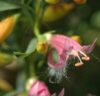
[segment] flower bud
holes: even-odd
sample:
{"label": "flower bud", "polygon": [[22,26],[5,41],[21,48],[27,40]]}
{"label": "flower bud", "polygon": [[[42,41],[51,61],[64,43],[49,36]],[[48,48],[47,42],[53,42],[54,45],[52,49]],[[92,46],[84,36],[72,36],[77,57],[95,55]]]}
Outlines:
{"label": "flower bud", "polygon": [[15,14],[17,15],[10,16],[6,18],[1,21],[0,22],[0,43],[1,43],[9,36],[13,29],[17,20],[17,17],[19,17],[19,14]]}
{"label": "flower bud", "polygon": [[85,4],[87,0],[75,0],[73,1],[77,4]]}
{"label": "flower bud", "polygon": [[17,58],[15,56],[4,53],[0,53],[0,67],[2,67],[8,64],[9,64]]}
{"label": "flower bud", "polygon": [[45,2],[47,2],[49,4],[56,4],[61,0],[45,0]]}
{"label": "flower bud", "polygon": [[37,82],[34,82],[29,92],[29,96],[51,96],[47,87],[44,82],[40,81],[35,81]]}
{"label": "flower bud", "polygon": [[74,4],[70,3],[71,4],[63,3],[62,4],[56,5],[51,5],[47,6],[47,7],[44,11],[42,20],[44,24],[45,23],[48,23],[56,21],[60,19],[66,15],[68,13],[74,8]]}
{"label": "flower bud", "polygon": [[6,80],[2,79],[0,79],[0,90],[8,92],[8,91],[12,91],[13,89],[13,88]]}

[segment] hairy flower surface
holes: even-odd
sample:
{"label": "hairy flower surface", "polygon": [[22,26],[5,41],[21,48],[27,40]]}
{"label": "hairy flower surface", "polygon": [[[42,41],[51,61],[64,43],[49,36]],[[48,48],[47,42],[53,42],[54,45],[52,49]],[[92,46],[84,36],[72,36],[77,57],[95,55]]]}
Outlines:
{"label": "hairy flower surface", "polygon": [[[62,35],[53,35],[49,41],[50,46],[51,44],[51,49],[49,50],[48,57],[48,64],[50,68],[49,69],[49,73],[53,78],[55,75],[55,79],[59,81],[60,79],[61,81],[62,76],[65,76],[66,70],[66,69],[68,66],[68,62],[69,58],[72,58],[73,57],[78,59],[78,62],[75,63],[76,68],[77,67],[83,65],[83,61],[82,60],[88,61],[89,59],[90,61],[90,57],[86,55],[88,54],[92,51],[95,45],[96,40],[92,43],[94,44],[83,46],[82,46],[77,42],[69,37]],[[55,56],[53,56],[54,54]],[[56,55],[55,54],[56,52]]]}

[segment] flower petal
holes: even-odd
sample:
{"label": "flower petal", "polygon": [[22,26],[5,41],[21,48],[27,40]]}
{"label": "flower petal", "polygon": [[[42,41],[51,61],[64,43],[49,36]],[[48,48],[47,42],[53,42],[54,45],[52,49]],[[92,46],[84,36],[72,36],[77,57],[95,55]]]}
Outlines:
{"label": "flower petal", "polygon": [[59,94],[60,95],[58,95],[55,93],[54,92],[51,96],[64,96],[64,91],[65,93],[64,87]]}
{"label": "flower petal", "polygon": [[97,38],[96,38],[91,45],[84,46],[82,47],[82,51],[88,54],[91,53],[94,48],[96,44]]}
{"label": "flower petal", "polygon": [[59,94],[58,96],[64,96],[64,91],[65,93],[64,87]]}
{"label": "flower petal", "polygon": [[49,44],[59,52],[59,54],[62,54],[63,50],[65,46],[64,47],[66,40],[67,42],[67,37],[63,35],[56,35],[52,36],[49,42]]}
{"label": "flower petal", "polygon": [[56,93],[54,93],[50,96],[57,96]]}
{"label": "flower petal", "polygon": [[61,55],[58,54],[58,58],[57,56],[58,60],[55,60],[53,57],[53,50],[51,50],[50,52],[49,50],[48,59],[48,63],[49,67],[58,69],[59,68],[65,67],[66,65],[66,58],[67,56],[63,54]]}

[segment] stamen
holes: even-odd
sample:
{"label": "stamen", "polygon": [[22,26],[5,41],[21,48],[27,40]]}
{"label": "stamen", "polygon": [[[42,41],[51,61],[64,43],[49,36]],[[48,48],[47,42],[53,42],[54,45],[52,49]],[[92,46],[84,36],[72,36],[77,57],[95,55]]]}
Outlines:
{"label": "stamen", "polygon": [[82,60],[89,61],[90,59],[90,57],[82,57]]}
{"label": "stamen", "polygon": [[79,60],[79,62],[74,65],[77,67],[78,67],[82,65],[83,65],[83,63],[80,57],[79,56],[78,54],[77,56]]}
{"label": "stamen", "polygon": [[73,55],[77,57],[79,61],[79,62],[74,65],[77,67],[83,65],[83,63],[77,51],[74,50],[70,53]]}
{"label": "stamen", "polygon": [[79,51],[84,57],[88,57],[87,56],[84,52],[80,51]]}
{"label": "stamen", "polygon": [[81,53],[84,57],[81,58],[84,60],[89,61],[90,59],[91,58],[84,53],[85,52],[79,51],[79,53]]}
{"label": "stamen", "polygon": [[78,67],[83,65],[83,62],[79,62],[75,64],[75,67]]}

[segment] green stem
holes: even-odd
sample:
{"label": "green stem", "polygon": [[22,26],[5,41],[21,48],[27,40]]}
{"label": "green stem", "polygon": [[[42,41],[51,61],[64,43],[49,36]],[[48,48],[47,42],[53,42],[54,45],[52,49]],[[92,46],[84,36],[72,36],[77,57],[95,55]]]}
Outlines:
{"label": "green stem", "polygon": [[33,28],[34,32],[35,35],[37,36],[35,37],[39,37],[40,33],[39,26],[38,22],[35,22],[34,26],[34,30]]}
{"label": "green stem", "polygon": [[35,33],[36,37],[39,37],[40,33],[40,23],[42,15],[42,10],[43,12],[42,5],[42,1],[44,0],[38,0],[36,1],[35,12],[35,21],[33,29],[34,31],[33,32]]}
{"label": "green stem", "polygon": [[33,77],[31,76],[35,77],[36,76],[34,67],[32,63],[29,64],[29,69],[30,77]]}
{"label": "green stem", "polygon": [[[35,73],[36,69],[35,71],[35,64],[34,66],[35,62],[34,64],[35,57],[35,53],[31,55],[33,56],[30,57],[29,70],[29,76],[32,77],[37,78],[36,71]],[[34,59],[33,60],[33,58],[34,58]]]}

